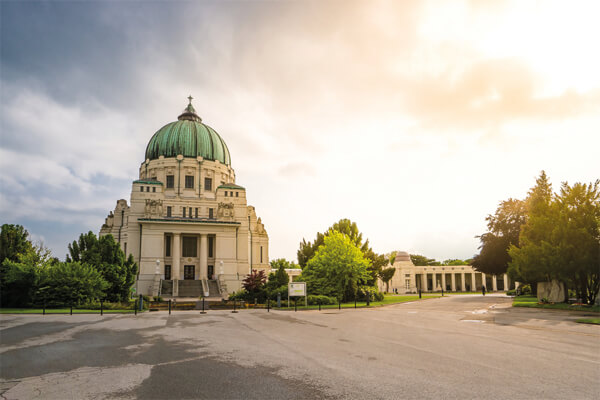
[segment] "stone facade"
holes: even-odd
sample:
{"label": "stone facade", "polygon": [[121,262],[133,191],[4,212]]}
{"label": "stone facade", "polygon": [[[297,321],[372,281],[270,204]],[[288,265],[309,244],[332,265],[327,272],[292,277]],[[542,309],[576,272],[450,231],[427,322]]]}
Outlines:
{"label": "stone facade", "polygon": [[[487,291],[505,291],[514,286],[514,282],[510,282],[506,273],[500,276],[485,274],[475,270],[470,265],[450,266],[415,266],[412,262],[408,253],[399,251],[396,256],[394,264],[384,268],[394,267],[396,271],[389,283],[389,293],[408,294],[421,292],[438,292],[442,290],[450,292],[461,291],[481,291],[484,285]],[[380,291],[386,291],[386,284],[379,279],[378,283]]]}
{"label": "stone facade", "polygon": [[[198,286],[206,292],[212,287],[218,287],[218,295],[224,296],[241,288],[241,282],[251,269],[262,269],[269,273],[268,235],[261,220],[257,215],[254,207],[247,204],[246,189],[235,184],[235,173],[232,167],[218,160],[207,159],[200,156],[192,157],[179,154],[174,157],[159,156],[155,159],[146,159],[140,166],[138,180],[133,181],[129,205],[125,199],[118,200],[114,211],[110,213],[100,231],[100,235],[112,234],[127,255],[131,254],[140,267],[136,287],[139,294],[158,295],[163,287],[171,288],[171,296],[178,296],[179,281],[199,280]],[[172,281],[167,287],[162,281]],[[187,111],[192,110],[190,101]],[[215,295],[211,289],[210,296]]]}

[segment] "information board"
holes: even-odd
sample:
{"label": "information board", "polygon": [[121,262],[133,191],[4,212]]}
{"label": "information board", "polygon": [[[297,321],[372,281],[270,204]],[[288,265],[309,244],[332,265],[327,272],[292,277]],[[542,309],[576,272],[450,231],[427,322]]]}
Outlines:
{"label": "information board", "polygon": [[288,293],[289,297],[293,297],[306,296],[306,283],[304,282],[293,282],[288,284]]}

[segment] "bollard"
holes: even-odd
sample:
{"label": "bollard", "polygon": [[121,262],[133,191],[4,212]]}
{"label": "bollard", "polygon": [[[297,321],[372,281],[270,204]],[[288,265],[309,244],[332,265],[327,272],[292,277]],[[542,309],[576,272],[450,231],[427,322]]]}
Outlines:
{"label": "bollard", "polygon": [[45,315],[46,311],[46,303],[44,300],[43,307],[43,315]]}
{"label": "bollard", "polygon": [[319,307],[319,311],[321,311],[321,303],[319,300],[318,305]]}
{"label": "bollard", "polygon": [[234,300],[234,308],[232,312],[233,313],[237,313],[236,308],[236,300]]}
{"label": "bollard", "polygon": [[134,315],[137,316],[137,298],[134,303]]}
{"label": "bollard", "polygon": [[70,310],[70,315],[73,315],[73,306],[71,303]]}
{"label": "bollard", "polygon": [[444,291],[442,287],[441,294],[442,298],[444,295]]}
{"label": "bollard", "polygon": [[172,301],[173,300],[169,299],[168,306],[169,315],[171,314],[172,306]]}
{"label": "bollard", "polygon": [[338,309],[341,310],[341,300],[338,299]]}
{"label": "bollard", "polygon": [[204,314],[206,313],[205,310],[205,299],[203,296],[202,301],[202,311],[199,313]]}
{"label": "bollard", "polygon": [[101,307],[100,312],[101,317],[103,314],[103,302],[101,299],[100,303]]}
{"label": "bollard", "polygon": [[366,306],[369,307],[370,305],[370,293],[367,293],[367,295]]}
{"label": "bollard", "polygon": [[421,299],[422,295],[421,296],[421,292],[422,294],[421,289],[419,289],[419,299]]}
{"label": "bollard", "polygon": [[357,307],[357,300],[355,297],[355,310]]}
{"label": "bollard", "polygon": [[267,311],[270,312],[270,299],[267,299]]}
{"label": "bollard", "polygon": [[297,298],[295,298],[294,305],[294,310],[296,313],[297,309]]}

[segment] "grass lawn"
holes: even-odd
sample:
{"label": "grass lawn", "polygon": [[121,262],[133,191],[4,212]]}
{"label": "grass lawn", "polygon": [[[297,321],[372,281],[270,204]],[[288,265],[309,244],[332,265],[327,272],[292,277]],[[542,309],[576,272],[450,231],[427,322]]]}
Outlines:
{"label": "grass lawn", "polygon": [[600,318],[590,318],[588,319],[579,319],[575,321],[578,323],[593,324],[600,325]]}
{"label": "grass lawn", "polygon": [[[385,295],[382,301],[371,302],[369,307],[375,307],[421,300],[418,295],[393,295]],[[319,305],[310,305],[307,307],[304,306],[304,299],[298,301],[298,310],[311,310],[318,309]],[[352,302],[350,303],[341,303],[341,308],[354,308],[356,303]],[[434,295],[423,294],[422,299],[438,298],[442,295],[432,294]],[[337,309],[339,305],[335,304],[336,305],[322,305],[321,309]],[[356,307],[362,308],[367,307],[366,302],[357,302]],[[293,310],[294,306],[292,304],[289,308],[285,307],[281,307],[281,310]],[[278,308],[274,307],[272,308],[276,309]]]}
{"label": "grass lawn", "polygon": [[[0,308],[0,314],[43,314],[43,309],[39,308],[35,309],[29,308]],[[60,309],[46,309],[46,314],[70,314],[70,308],[62,308]],[[73,309],[73,314],[100,314],[100,310],[82,309]],[[108,310],[104,309],[102,313],[134,313],[134,310],[130,309],[112,310]]]}
{"label": "grass lawn", "polygon": [[538,303],[537,297],[533,296],[519,296],[514,298],[513,303],[513,307],[529,307],[534,308],[553,309],[594,312],[600,313],[600,306],[571,305],[566,303],[544,304]]}

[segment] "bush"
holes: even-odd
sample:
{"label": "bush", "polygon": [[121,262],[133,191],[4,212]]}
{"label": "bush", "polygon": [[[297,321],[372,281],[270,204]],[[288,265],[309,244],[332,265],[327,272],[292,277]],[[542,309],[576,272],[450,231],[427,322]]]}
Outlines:
{"label": "bush", "polygon": [[527,284],[519,286],[519,288],[521,295],[530,295],[532,294],[532,290],[531,285]]}
{"label": "bush", "polygon": [[[105,310],[118,310],[127,309],[125,310],[133,309],[134,305],[134,302],[103,302],[102,307]],[[101,306],[100,301],[96,300],[88,302],[73,307],[79,309],[100,310]]]}
{"label": "bush", "polygon": [[516,295],[516,290],[508,290],[506,293],[507,296],[512,296]]}
{"label": "bush", "polygon": [[369,298],[371,302],[378,301],[383,301],[384,297],[383,293],[379,292],[376,288],[372,287],[360,287],[357,293],[357,300],[360,301],[365,301],[365,303],[367,299],[367,295],[369,295]]}
{"label": "bush", "polygon": [[158,302],[163,302],[164,300],[162,296],[153,296],[153,301]]}
{"label": "bush", "polygon": [[307,301],[309,305],[319,305],[317,304],[326,305],[330,305],[337,304],[337,298],[323,295],[310,295],[307,297]]}

